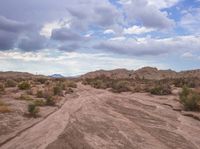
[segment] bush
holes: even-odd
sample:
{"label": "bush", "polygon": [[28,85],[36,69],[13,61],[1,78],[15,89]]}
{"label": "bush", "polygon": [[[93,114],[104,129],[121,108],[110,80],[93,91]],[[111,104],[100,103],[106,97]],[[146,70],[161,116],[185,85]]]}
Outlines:
{"label": "bush", "polygon": [[45,106],[46,104],[46,102],[44,100],[40,99],[36,99],[34,102],[35,105],[38,106]]}
{"label": "bush", "polygon": [[45,84],[47,80],[46,78],[38,78],[37,81],[38,82],[42,84]]}
{"label": "bush", "polygon": [[31,88],[31,86],[28,82],[24,81],[25,82],[21,82],[18,86],[19,89],[22,90],[27,90]]}
{"label": "bush", "polygon": [[0,94],[2,94],[5,90],[4,84],[0,83]]}
{"label": "bush", "polygon": [[54,95],[61,95],[62,93],[62,86],[57,85],[53,87],[53,91]]}
{"label": "bush", "polygon": [[9,80],[6,80],[5,86],[8,87],[16,87],[17,83],[17,82],[11,79],[7,79]]}
{"label": "bush", "polygon": [[124,92],[131,91],[130,83],[127,81],[117,81],[113,83],[111,87],[112,87],[112,91],[114,92],[121,93],[119,92]]}
{"label": "bush", "polygon": [[32,103],[28,105],[28,109],[29,115],[35,118],[38,116],[39,110],[39,108],[34,104]]}
{"label": "bush", "polygon": [[150,92],[151,94],[156,95],[167,95],[171,94],[171,87],[168,85],[161,85],[157,86],[151,89]]}
{"label": "bush", "polygon": [[18,98],[21,100],[30,101],[34,99],[30,96],[26,94],[20,94],[22,95]]}
{"label": "bush", "polygon": [[200,110],[200,95],[197,93],[188,88],[189,87],[184,86],[181,93],[180,94],[180,100],[183,105],[186,111],[187,110],[192,111],[196,111]]}
{"label": "bush", "polygon": [[54,100],[53,101],[53,97],[49,97],[47,98],[46,99],[46,105],[50,106],[54,106],[56,104]]}
{"label": "bush", "polygon": [[44,96],[44,95],[43,91],[39,90],[38,90],[36,94],[37,97],[39,98],[43,98]]}
{"label": "bush", "polygon": [[75,82],[71,81],[67,82],[67,87],[76,88],[77,88],[77,84]]}

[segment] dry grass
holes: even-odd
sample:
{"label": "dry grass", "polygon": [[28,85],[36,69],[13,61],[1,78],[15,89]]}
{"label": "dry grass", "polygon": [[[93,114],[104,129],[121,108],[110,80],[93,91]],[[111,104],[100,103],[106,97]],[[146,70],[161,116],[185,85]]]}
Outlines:
{"label": "dry grass", "polygon": [[12,111],[9,109],[9,108],[4,102],[0,101],[0,113],[7,113]]}

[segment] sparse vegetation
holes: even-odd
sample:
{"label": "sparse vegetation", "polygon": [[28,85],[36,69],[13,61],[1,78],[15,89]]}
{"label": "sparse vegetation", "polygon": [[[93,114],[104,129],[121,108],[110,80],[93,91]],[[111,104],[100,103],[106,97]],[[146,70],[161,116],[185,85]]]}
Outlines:
{"label": "sparse vegetation", "polygon": [[41,99],[36,99],[35,101],[34,99],[34,104],[37,106],[45,106],[46,104],[45,100]]}
{"label": "sparse vegetation", "polygon": [[171,87],[168,85],[159,85],[155,87],[150,90],[150,93],[154,95],[167,95],[171,94]]}
{"label": "sparse vegetation", "polygon": [[8,87],[16,87],[17,83],[17,82],[12,79],[8,79],[7,81],[6,79],[5,86]]}
{"label": "sparse vegetation", "polygon": [[185,86],[184,86],[181,93],[180,94],[180,100],[183,105],[186,111],[187,110],[192,111],[196,111],[200,110],[200,95],[196,92],[192,90]]}
{"label": "sparse vegetation", "polygon": [[21,97],[20,95],[19,100],[32,101],[34,99],[29,95],[25,94],[21,94]]}
{"label": "sparse vegetation", "polygon": [[5,90],[4,84],[2,83],[0,83],[0,94],[3,94]]}
{"label": "sparse vegetation", "polygon": [[53,91],[54,95],[61,95],[62,93],[62,86],[58,85],[57,85],[53,87]]}
{"label": "sparse vegetation", "polygon": [[118,93],[122,92],[126,92],[131,91],[131,87],[129,82],[127,81],[116,81],[118,82],[113,82],[112,86],[110,87],[112,87],[112,91]]}
{"label": "sparse vegetation", "polygon": [[44,96],[44,94],[42,90],[38,90],[36,96],[39,98],[43,98]]}
{"label": "sparse vegetation", "polygon": [[28,105],[28,111],[30,116],[36,118],[37,117],[39,112],[39,108],[33,103],[32,103]]}
{"label": "sparse vegetation", "polygon": [[22,82],[18,85],[18,88],[21,90],[27,90],[31,88],[30,82],[29,84],[27,81],[24,81]]}
{"label": "sparse vegetation", "polygon": [[46,105],[50,106],[54,106],[56,104],[53,98],[54,97],[50,97],[46,98]]}

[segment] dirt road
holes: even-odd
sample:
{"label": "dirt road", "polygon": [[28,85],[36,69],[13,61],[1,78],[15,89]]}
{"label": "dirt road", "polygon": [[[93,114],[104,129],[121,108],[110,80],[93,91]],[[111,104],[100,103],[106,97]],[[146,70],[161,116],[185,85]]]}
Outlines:
{"label": "dirt road", "polygon": [[200,148],[200,121],[184,116],[179,112],[174,110],[166,104],[172,104],[176,105],[177,101],[173,100],[174,96],[156,97],[141,93],[133,94],[129,93],[115,94],[108,91],[94,89],[90,87],[79,84],[77,91],[78,97],[76,98],[68,99],[64,105],[60,109],[38,124],[24,132],[1,147],[3,149],[45,149],[43,148],[52,149],[129,149],[170,149],[174,148],[181,149],[196,149]]}

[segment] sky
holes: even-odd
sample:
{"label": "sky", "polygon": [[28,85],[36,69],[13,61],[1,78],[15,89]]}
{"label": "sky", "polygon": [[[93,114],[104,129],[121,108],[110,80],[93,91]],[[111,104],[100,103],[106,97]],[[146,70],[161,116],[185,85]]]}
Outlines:
{"label": "sky", "polygon": [[111,70],[109,69],[124,68],[134,70],[146,66],[156,67],[160,69],[172,69],[177,71],[200,68],[200,0],[72,0],[0,0],[0,71],[16,71],[29,72],[35,74],[41,74],[48,75],[57,73],[67,76],[73,76],[100,69]]}

